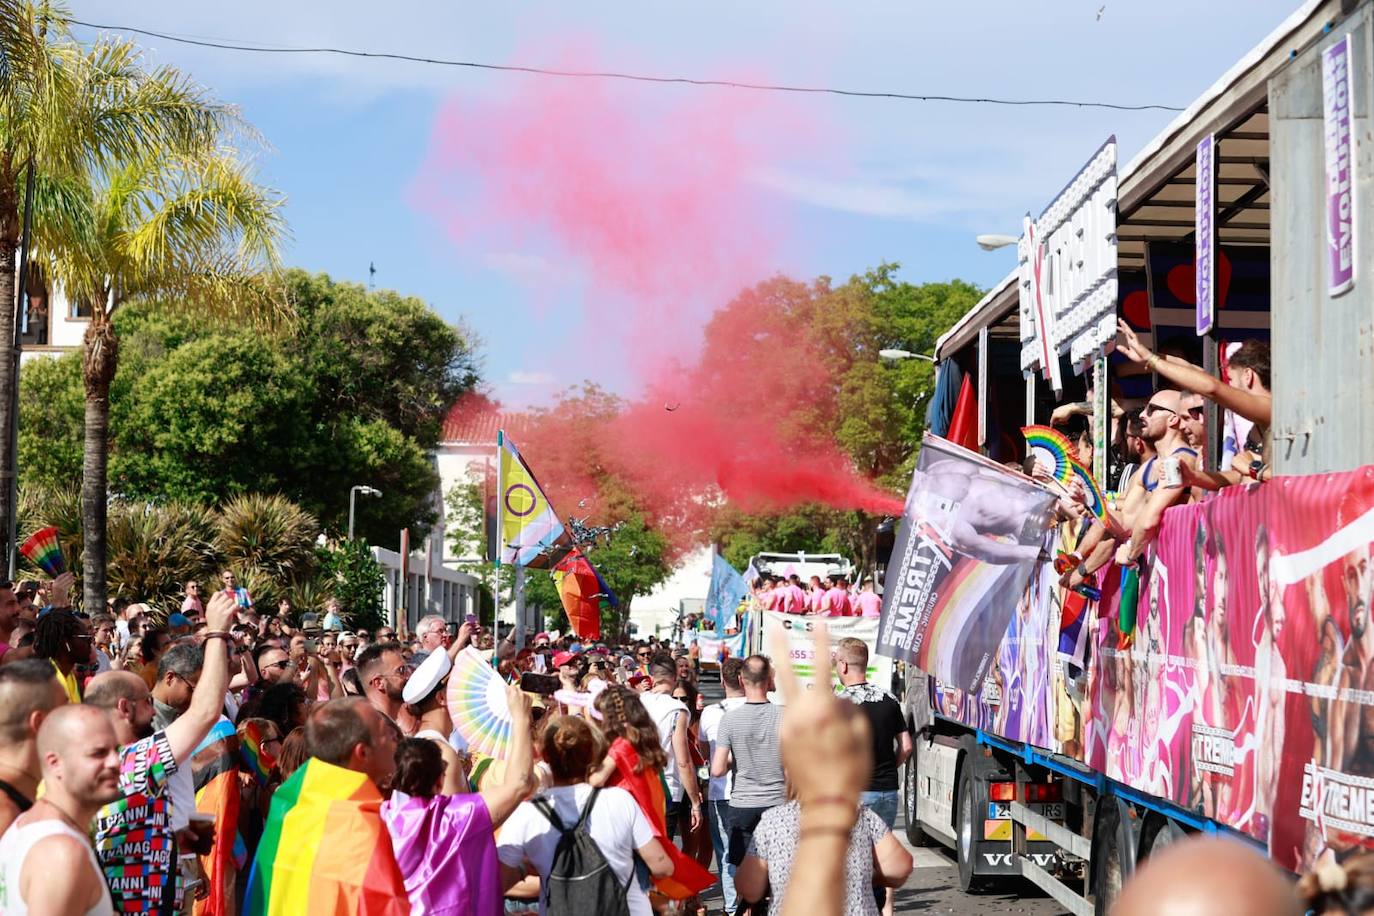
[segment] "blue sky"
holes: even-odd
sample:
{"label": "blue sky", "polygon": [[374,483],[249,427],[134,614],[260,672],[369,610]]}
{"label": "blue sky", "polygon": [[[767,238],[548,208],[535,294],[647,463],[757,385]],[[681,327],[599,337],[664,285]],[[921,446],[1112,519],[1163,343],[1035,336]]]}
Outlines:
{"label": "blue sky", "polygon": [[[280,0],[240,0],[232,4],[144,0],[136,4],[74,0],[76,19],[265,45],[320,45],[497,63],[544,64],[538,55],[569,40],[595,46],[604,69],[919,93],[1079,99],[1185,106],[1295,9],[1299,0],[1081,0],[849,3],[797,0],[485,4]],[[438,109],[445,101],[489,101],[536,77],[327,56],[253,54],[198,48],[140,36],[153,61],[178,64],[240,109],[271,145],[258,161],[261,179],[287,194],[291,264],[366,283],[369,262],[377,264],[377,284],[425,298],[448,319],[466,321],[484,340],[485,376],[496,394],[513,403],[535,403],[578,378],[548,369],[568,330],[581,319],[578,263],[557,263],[559,252],[486,248],[478,236],[456,247],[410,197]],[[1124,164],[1173,115],[808,96],[786,102],[815,119],[817,137],[807,138],[804,125],[786,160],[756,177],[766,205],[789,230],[774,263],[759,265],[759,279],[781,270],[797,277],[846,276],[885,260],[900,262],[910,282],[962,277],[987,286],[1013,268],[1014,248],[985,254],[972,243],[977,232],[1019,232],[1021,214],[1040,210],[1110,133],[1118,137]],[[630,106],[650,112],[672,95],[741,91],[617,83],[612,89]],[[569,280],[561,290],[533,289],[522,275],[533,261]],[[619,386],[625,379],[613,369],[587,368],[583,375]]]}

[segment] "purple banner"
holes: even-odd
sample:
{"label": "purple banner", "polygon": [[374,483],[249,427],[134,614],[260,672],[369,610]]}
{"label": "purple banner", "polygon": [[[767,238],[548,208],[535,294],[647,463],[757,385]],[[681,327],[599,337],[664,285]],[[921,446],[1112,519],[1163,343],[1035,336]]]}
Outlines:
{"label": "purple banner", "polygon": [[1214,228],[1215,206],[1215,137],[1210,133],[1199,142],[1196,151],[1195,244],[1195,270],[1196,332],[1199,336],[1210,332],[1214,324],[1215,306],[1215,249]]}
{"label": "purple banner", "polygon": [[1349,34],[1324,50],[1322,59],[1325,165],[1327,196],[1326,216],[1328,259],[1328,294],[1335,297],[1353,288],[1355,279],[1353,168],[1353,139],[1351,127],[1351,40]]}

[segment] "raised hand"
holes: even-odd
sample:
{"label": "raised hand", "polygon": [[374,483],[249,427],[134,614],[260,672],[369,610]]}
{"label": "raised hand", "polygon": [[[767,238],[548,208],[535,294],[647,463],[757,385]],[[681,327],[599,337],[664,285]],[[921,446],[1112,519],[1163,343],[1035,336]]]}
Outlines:
{"label": "raised hand", "polygon": [[217,591],[210,598],[205,610],[205,617],[208,629],[212,631],[227,631],[232,627],[237,613],[237,602],[232,595],[224,591]]}
{"label": "raised hand", "polygon": [[826,626],[818,621],[813,632],[815,648],[815,682],[809,691],[801,685],[792,667],[789,648],[780,630],[774,632],[770,648],[776,669],[776,683],[785,703],[779,735],[783,760],[797,796],[805,811],[809,801],[852,799],[856,812],[860,796],[870,780],[872,747],[868,723],[854,704],[838,699],[831,690],[832,672],[831,646]]}
{"label": "raised hand", "polygon": [[1138,363],[1144,363],[1153,355],[1150,350],[1143,345],[1136,333],[1125,321],[1118,319],[1118,333],[1120,337],[1117,346],[1118,351],[1131,360]]}
{"label": "raised hand", "polygon": [[70,607],[70,592],[75,582],[75,574],[69,571],[60,574],[52,581],[48,603],[54,608],[63,608]]}

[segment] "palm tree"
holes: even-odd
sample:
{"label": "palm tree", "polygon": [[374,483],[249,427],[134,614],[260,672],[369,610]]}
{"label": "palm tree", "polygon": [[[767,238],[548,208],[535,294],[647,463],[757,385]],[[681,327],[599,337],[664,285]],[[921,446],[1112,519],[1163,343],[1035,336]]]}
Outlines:
{"label": "palm tree", "polygon": [[274,279],[279,268],[278,245],[285,235],[281,195],[256,183],[234,149],[223,147],[181,154],[167,150],[130,159],[102,171],[89,201],[92,231],[84,241],[51,252],[51,271],[70,296],[92,303],[92,318],[84,337],[83,366],[85,401],[82,496],[84,537],[83,584],[85,607],[102,607],[105,595],[109,390],[118,365],[118,342],[112,316],[133,297],[156,298],[219,319],[253,321],[286,313]]}
{"label": "palm tree", "polygon": [[[129,162],[160,151],[183,154],[213,149],[236,116],[230,108],[211,101],[202,90],[174,68],[144,69],[138,48],[123,39],[103,38],[87,48],[72,39],[68,27],[69,14],[62,4],[45,0],[0,0],[0,347],[8,348],[15,335],[16,256],[21,234],[21,187],[29,173],[36,177],[34,249],[43,243],[59,249],[63,227],[43,219],[39,198],[43,190],[78,192],[90,174],[116,163]],[[13,394],[18,384],[18,356],[0,361],[0,461],[7,461],[12,449]],[[0,532],[6,529],[13,510],[8,486],[0,486]]]}

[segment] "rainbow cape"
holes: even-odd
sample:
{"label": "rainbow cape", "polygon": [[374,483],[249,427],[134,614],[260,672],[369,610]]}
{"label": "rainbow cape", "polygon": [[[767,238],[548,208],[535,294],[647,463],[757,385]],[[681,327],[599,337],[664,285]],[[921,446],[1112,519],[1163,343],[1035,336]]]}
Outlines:
{"label": "rainbow cape", "polygon": [[267,785],[277,765],[275,758],[262,748],[262,737],[261,730],[255,723],[250,721],[243,726],[239,747],[240,765],[244,772],[252,775],[259,785]]}
{"label": "rainbow cape", "polygon": [[243,909],[244,916],[409,916],[410,906],[404,880],[394,854],[390,835],[380,816],[381,794],[367,776],[311,758],[277,790],[249,877]]}
{"label": "rainbow cape", "polygon": [[650,823],[655,835],[674,864],[674,871],[669,877],[654,880],[655,889],[669,899],[686,900],[715,884],[715,877],[693,859],[685,855],[666,835],[666,787],[661,775],[655,771],[635,772],[640,758],[631,744],[622,738],[618,738],[611,744],[608,754],[615,761],[617,771],[608,784],[621,787],[630,792]]}
{"label": "rainbow cape", "polygon": [[65,560],[58,539],[58,529],[52,525],[35,531],[18,549],[23,556],[50,576],[55,577],[65,571]]}

